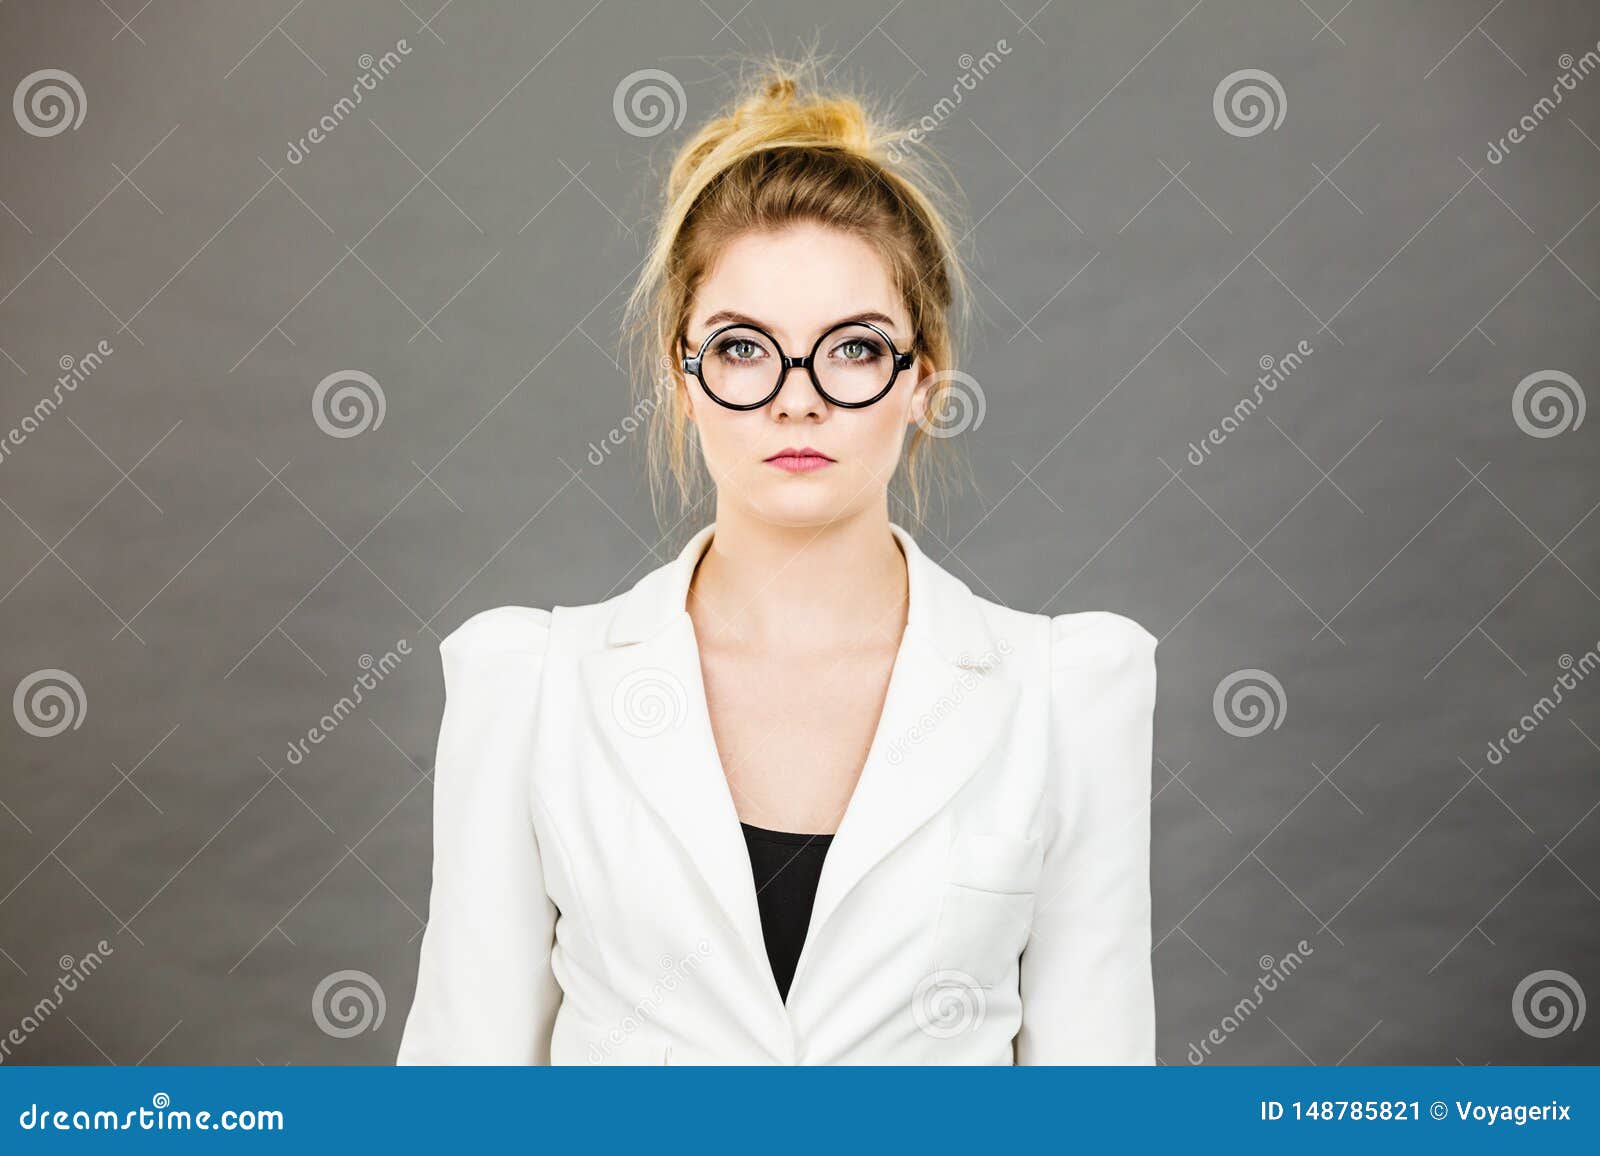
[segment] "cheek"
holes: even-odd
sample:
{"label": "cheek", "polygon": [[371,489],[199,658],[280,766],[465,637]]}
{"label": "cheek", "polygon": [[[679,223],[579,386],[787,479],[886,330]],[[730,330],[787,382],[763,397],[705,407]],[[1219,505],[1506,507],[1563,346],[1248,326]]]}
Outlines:
{"label": "cheek", "polygon": [[892,407],[884,405],[881,411],[872,413],[863,432],[864,439],[872,446],[878,448],[883,456],[892,457],[897,454],[908,431],[909,412],[903,404]]}
{"label": "cheek", "polygon": [[896,410],[885,410],[872,418],[872,442],[882,448],[884,453],[893,453],[899,445],[906,429],[906,416]]}
{"label": "cheek", "polygon": [[837,447],[838,455],[850,471],[877,477],[894,468],[902,451],[905,429],[902,416],[896,412],[886,409],[882,412],[862,411],[851,413],[844,411],[835,414],[827,434],[827,444]]}
{"label": "cheek", "polygon": [[758,440],[750,414],[736,412],[708,403],[697,408],[695,426],[703,455],[712,466],[724,464],[735,465]]}

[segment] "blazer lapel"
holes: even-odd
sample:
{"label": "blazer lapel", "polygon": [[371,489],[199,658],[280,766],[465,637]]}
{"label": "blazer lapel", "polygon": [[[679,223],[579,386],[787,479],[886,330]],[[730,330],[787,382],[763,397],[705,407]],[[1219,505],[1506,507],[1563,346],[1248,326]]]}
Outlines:
{"label": "blazer lapel", "polygon": [[[880,721],[860,776],[824,863],[796,982],[822,926],[866,873],[946,804],[975,773],[1008,728],[1020,691],[1004,658],[1011,647],[993,636],[971,589],[925,555],[904,527],[890,523],[908,563],[909,600],[907,626],[891,672]],[[697,641],[686,607],[690,579],[716,528],[714,523],[697,532],[674,560],[645,575],[623,597],[608,627],[605,647],[580,657],[579,668],[590,713],[614,756],[677,840],[731,922],[762,961],[766,956],[749,857],[710,723]]]}
{"label": "blazer lapel", "polygon": [[697,532],[674,560],[644,576],[624,597],[609,626],[605,648],[580,657],[579,669],[591,715],[615,756],[645,800],[667,826],[743,938],[766,959],[748,852],[711,728],[693,622],[686,610],[689,581],[714,529],[714,523]]}
{"label": "blazer lapel", "polygon": [[923,553],[909,533],[897,524],[890,524],[907,558],[910,590],[907,627],[890,679],[880,721],[860,777],[826,856],[795,981],[826,923],[852,889],[878,863],[933,816],[972,778],[1009,728],[1021,691],[1006,660],[1012,645],[994,637],[970,588]]}

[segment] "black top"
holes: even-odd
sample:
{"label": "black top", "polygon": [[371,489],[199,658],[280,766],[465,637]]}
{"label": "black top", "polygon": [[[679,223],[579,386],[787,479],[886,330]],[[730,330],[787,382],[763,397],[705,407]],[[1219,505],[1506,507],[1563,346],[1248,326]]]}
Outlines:
{"label": "black top", "polygon": [[786,999],[806,935],[823,862],[834,835],[775,831],[741,822],[752,865],[764,939],[772,971],[782,997]]}

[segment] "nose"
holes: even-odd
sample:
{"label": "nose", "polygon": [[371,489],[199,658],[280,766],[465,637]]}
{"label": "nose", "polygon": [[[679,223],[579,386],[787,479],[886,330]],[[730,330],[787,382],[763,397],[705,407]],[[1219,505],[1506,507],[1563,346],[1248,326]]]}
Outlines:
{"label": "nose", "polygon": [[790,417],[821,416],[828,408],[826,401],[818,391],[807,369],[797,365],[788,364],[781,370],[780,387],[770,406],[774,416],[785,415]]}

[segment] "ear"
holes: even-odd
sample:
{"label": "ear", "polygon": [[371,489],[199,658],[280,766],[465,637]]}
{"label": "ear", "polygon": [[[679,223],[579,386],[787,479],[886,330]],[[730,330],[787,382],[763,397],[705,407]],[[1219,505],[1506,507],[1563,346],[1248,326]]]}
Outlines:
{"label": "ear", "polygon": [[690,424],[698,425],[698,404],[700,400],[696,389],[690,387],[694,384],[682,370],[681,365],[676,368],[673,376],[677,388],[682,391],[685,414]]}
{"label": "ear", "polygon": [[666,371],[662,379],[662,395],[657,399],[659,404],[670,404],[672,392],[682,391],[685,410],[692,424],[695,420],[695,392],[690,387],[689,379],[682,366],[682,362],[669,353],[662,358]]}
{"label": "ear", "polygon": [[934,384],[930,368],[924,358],[919,357],[913,364],[911,371],[915,384],[912,389],[907,424],[926,427],[930,397]]}

